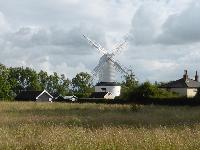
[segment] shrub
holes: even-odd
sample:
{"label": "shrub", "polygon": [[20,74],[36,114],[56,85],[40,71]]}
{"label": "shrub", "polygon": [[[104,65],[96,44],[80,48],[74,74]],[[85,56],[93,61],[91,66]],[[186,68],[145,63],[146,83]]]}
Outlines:
{"label": "shrub", "polygon": [[160,88],[156,85],[152,84],[149,82],[144,82],[144,83],[133,89],[128,93],[128,100],[141,100],[141,99],[143,100],[159,98],[174,98],[179,96],[177,94]]}

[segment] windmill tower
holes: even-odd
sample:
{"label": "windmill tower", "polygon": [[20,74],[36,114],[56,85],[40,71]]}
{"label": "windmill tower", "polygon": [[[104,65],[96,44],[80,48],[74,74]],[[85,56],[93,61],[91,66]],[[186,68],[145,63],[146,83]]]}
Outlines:
{"label": "windmill tower", "polygon": [[128,69],[120,64],[119,62],[114,59],[114,58],[127,43],[126,41],[125,41],[121,43],[115,48],[112,51],[112,53],[110,53],[99,44],[84,35],[82,36],[87,40],[89,44],[95,48],[101,53],[102,53],[102,57],[101,57],[97,66],[93,69],[92,73],[93,77],[99,76],[99,80],[95,87],[95,92],[108,92],[112,95],[113,99],[117,96],[120,96],[121,86],[116,83],[115,80],[116,71],[126,74],[128,74]]}

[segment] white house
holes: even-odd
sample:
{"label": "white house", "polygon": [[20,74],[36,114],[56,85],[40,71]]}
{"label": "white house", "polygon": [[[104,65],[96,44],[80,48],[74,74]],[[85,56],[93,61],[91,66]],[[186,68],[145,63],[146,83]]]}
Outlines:
{"label": "white house", "polygon": [[197,93],[197,91],[200,86],[200,82],[198,80],[198,75],[196,70],[196,72],[195,79],[191,79],[188,77],[187,70],[185,70],[185,72],[182,78],[175,81],[172,81],[162,86],[162,88],[164,88],[170,91],[178,93],[181,96],[186,96],[187,98],[191,98],[195,96]]}

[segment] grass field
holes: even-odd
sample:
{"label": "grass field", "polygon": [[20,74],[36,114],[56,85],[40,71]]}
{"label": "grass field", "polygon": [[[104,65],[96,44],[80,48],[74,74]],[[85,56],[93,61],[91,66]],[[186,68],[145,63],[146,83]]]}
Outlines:
{"label": "grass field", "polygon": [[175,149],[186,150],[200,149],[200,107],[195,107],[183,106],[179,107],[159,106],[116,105],[94,104],[76,104],[54,103],[15,102],[0,102],[0,149],[81,149],[133,149]]}

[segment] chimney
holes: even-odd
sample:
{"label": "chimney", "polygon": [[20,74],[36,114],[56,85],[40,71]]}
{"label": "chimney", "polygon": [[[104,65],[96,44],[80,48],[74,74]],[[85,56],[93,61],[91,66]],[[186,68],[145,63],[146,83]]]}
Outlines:
{"label": "chimney", "polygon": [[188,78],[187,70],[184,70],[184,72],[183,79],[185,80],[189,79]]}
{"label": "chimney", "polygon": [[196,70],[195,81],[197,81],[198,83],[199,79],[198,72]]}

